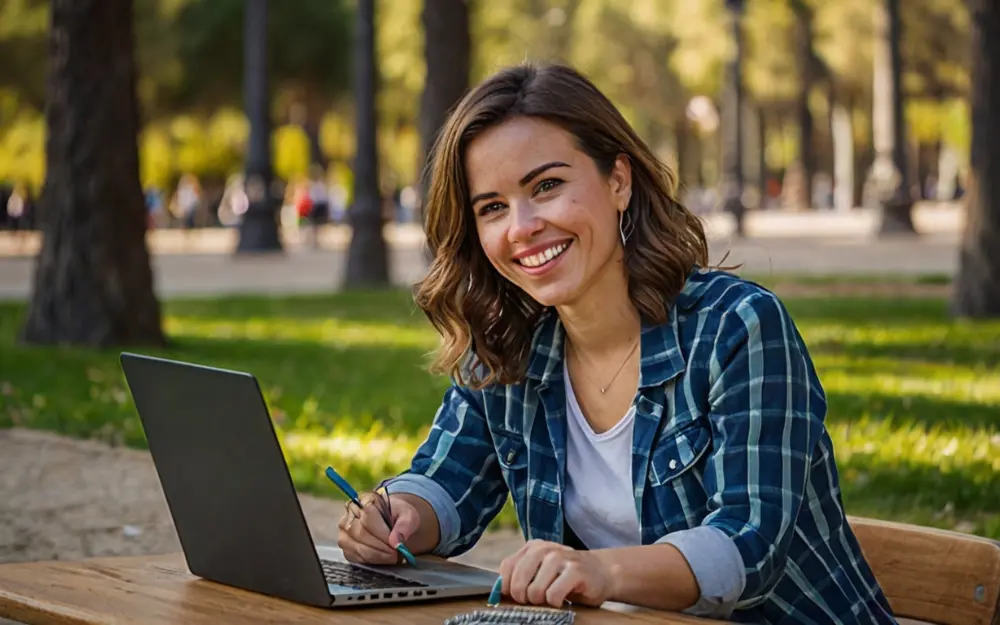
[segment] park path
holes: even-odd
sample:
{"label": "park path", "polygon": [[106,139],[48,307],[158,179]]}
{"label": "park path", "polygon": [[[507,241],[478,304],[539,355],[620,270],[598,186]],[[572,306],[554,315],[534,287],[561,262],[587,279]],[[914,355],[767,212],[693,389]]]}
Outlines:
{"label": "park path", "polygon": [[[785,274],[953,274],[957,266],[959,233],[963,225],[963,213],[960,207],[927,205],[917,211],[915,220],[922,235],[916,238],[875,239],[871,234],[875,217],[871,211],[790,213],[777,212],[755,213],[748,220],[748,237],[741,240],[731,238],[732,225],[724,216],[716,215],[705,218],[711,249],[711,262],[743,263],[743,272],[754,275]],[[162,296],[188,296],[257,293],[281,294],[323,292],[337,289],[343,274],[350,231],[343,227],[327,227],[323,232],[321,249],[316,250],[302,244],[295,233],[286,233],[287,251],[279,256],[234,257],[230,252],[235,243],[235,231],[217,229],[186,232],[176,230],[154,231],[149,236],[157,292]],[[34,234],[19,236],[0,232],[0,299],[23,299],[28,296],[39,237]],[[422,233],[417,226],[389,227],[385,231],[391,248],[390,269],[393,283],[406,286],[421,278],[426,268]]]}
{"label": "park path", "polygon": [[[0,431],[0,562],[27,561],[178,552],[180,548],[152,460],[147,451],[111,446],[101,442],[75,440],[47,432],[16,428]],[[343,511],[343,503],[303,494],[300,498],[305,516],[316,541],[327,544],[336,544],[336,524]],[[490,533],[475,549],[458,559],[488,567],[497,567],[503,557],[523,544],[520,534],[509,530]]]}

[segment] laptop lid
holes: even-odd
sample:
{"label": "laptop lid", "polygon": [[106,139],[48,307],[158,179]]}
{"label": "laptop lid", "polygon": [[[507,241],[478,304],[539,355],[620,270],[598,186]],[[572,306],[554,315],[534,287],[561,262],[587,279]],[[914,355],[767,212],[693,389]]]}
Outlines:
{"label": "laptop lid", "polygon": [[189,569],[195,575],[221,583],[325,608],[332,602],[314,545],[257,380],[250,374],[124,352],[119,359],[135,403]]}

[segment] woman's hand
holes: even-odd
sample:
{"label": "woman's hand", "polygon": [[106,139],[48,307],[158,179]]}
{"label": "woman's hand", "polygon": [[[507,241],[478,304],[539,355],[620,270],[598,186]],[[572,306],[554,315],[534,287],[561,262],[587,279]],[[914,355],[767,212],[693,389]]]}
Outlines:
{"label": "woman's hand", "polygon": [[517,602],[539,605],[545,604],[560,608],[566,601],[597,607],[614,596],[614,578],[608,566],[592,552],[575,550],[569,547],[548,541],[533,540],[528,542],[516,553],[503,561],[499,572],[503,579],[503,593]]}
{"label": "woman's hand", "polygon": [[414,505],[400,497],[392,497],[391,509],[393,526],[389,528],[372,500],[376,495],[368,493],[360,497],[363,507],[359,509],[356,504],[349,502],[345,514],[339,522],[338,544],[348,561],[367,564],[388,565],[399,563],[402,558],[395,548],[416,532],[420,525],[420,516]]}

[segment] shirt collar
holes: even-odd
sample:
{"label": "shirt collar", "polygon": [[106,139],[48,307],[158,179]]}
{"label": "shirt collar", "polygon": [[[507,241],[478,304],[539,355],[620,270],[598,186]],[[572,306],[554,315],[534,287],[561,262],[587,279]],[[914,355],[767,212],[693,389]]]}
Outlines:
{"label": "shirt collar", "polygon": [[[641,354],[639,387],[644,388],[662,385],[685,369],[686,363],[680,347],[679,337],[681,312],[688,312],[696,307],[711,285],[711,279],[706,271],[697,268],[688,275],[687,280],[672,305],[668,305],[668,320],[662,324],[653,324],[643,320],[641,332]],[[551,380],[562,380],[565,336],[563,325],[554,310],[550,308],[543,312],[536,326],[526,376],[538,382],[546,387]]]}

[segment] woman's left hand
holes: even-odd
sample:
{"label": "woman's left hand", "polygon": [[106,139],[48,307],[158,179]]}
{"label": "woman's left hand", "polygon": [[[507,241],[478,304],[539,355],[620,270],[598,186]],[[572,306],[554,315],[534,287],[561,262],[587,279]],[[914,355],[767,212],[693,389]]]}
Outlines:
{"label": "woman's left hand", "polygon": [[606,564],[592,552],[575,550],[569,547],[548,541],[534,540],[528,542],[516,553],[503,561],[499,572],[503,580],[503,593],[519,603],[560,607],[567,601],[597,607],[612,597],[614,590],[614,579]]}

